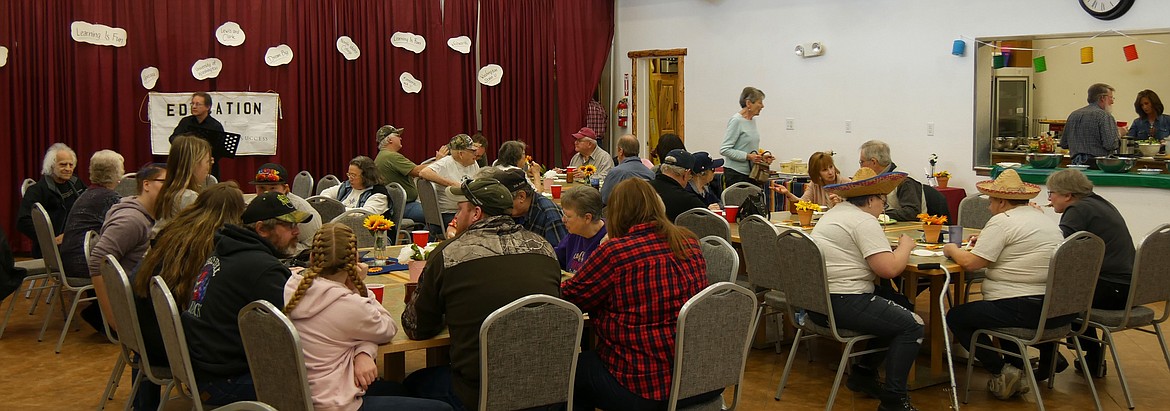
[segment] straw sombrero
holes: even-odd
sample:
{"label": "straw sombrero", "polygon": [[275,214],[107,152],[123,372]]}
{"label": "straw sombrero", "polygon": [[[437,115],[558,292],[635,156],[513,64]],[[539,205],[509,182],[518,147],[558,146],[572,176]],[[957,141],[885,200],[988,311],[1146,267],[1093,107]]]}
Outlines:
{"label": "straw sombrero", "polygon": [[907,174],[902,172],[889,172],[878,175],[871,169],[864,167],[857,171],[853,177],[853,181],[845,183],[824,186],[824,190],[838,195],[844,198],[849,198],[867,195],[884,195],[890,193],[895,189],[907,178]]}
{"label": "straw sombrero", "polygon": [[1013,169],[1007,169],[1000,173],[1000,174],[995,180],[987,180],[976,183],[976,188],[982,193],[992,197],[1013,200],[1026,200],[1031,199],[1039,194],[1040,190],[1038,185],[1023,182],[1020,178],[1017,172]]}

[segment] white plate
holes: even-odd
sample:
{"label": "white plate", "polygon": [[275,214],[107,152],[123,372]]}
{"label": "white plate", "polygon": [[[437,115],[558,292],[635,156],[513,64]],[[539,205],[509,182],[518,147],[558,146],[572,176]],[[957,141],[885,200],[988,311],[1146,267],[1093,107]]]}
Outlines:
{"label": "white plate", "polygon": [[1069,164],[1071,165],[1065,166],[1070,169],[1085,170],[1089,169],[1091,167],[1088,165],[1073,165]]}
{"label": "white plate", "polygon": [[1143,175],[1154,175],[1161,174],[1162,170],[1160,169],[1139,169],[1138,168],[1137,173]]}

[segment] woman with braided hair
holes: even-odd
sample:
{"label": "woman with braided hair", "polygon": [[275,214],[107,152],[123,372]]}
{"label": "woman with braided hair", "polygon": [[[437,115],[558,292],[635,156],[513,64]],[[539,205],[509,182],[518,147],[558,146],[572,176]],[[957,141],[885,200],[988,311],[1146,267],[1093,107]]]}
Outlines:
{"label": "woman with braided hair", "polygon": [[307,375],[315,410],[363,410],[388,409],[451,410],[446,404],[436,401],[393,396],[407,391],[395,383],[376,380],[377,369],[373,359],[379,344],[390,342],[399,330],[393,316],[365,289],[364,281],[368,266],[359,262],[356,237],[349,227],[336,223],[327,223],[318,230],[312,241],[309,268],[291,276],[285,286],[284,294],[286,303],[284,311],[299,332],[305,360]]}

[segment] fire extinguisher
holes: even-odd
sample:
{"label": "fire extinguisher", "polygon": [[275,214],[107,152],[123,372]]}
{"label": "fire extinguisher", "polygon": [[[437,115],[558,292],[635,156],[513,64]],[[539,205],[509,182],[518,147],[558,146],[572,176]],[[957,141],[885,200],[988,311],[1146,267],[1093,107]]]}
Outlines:
{"label": "fire extinguisher", "polygon": [[616,115],[618,118],[618,126],[623,128],[627,127],[629,113],[628,98],[623,97],[618,101],[616,108]]}

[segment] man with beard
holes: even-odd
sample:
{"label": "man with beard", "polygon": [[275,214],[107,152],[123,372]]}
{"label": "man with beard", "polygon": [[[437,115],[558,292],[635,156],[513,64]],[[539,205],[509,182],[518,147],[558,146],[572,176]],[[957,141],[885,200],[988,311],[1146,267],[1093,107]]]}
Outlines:
{"label": "man with beard", "polygon": [[1088,105],[1073,112],[1068,116],[1060,146],[1069,150],[1072,164],[1081,165],[1089,165],[1096,169],[1094,157],[1105,156],[1118,148],[1120,143],[1119,136],[1127,133],[1123,126],[1119,128],[1111,112],[1114,101],[1114,88],[1104,83],[1096,83],[1089,87],[1087,94]]}

